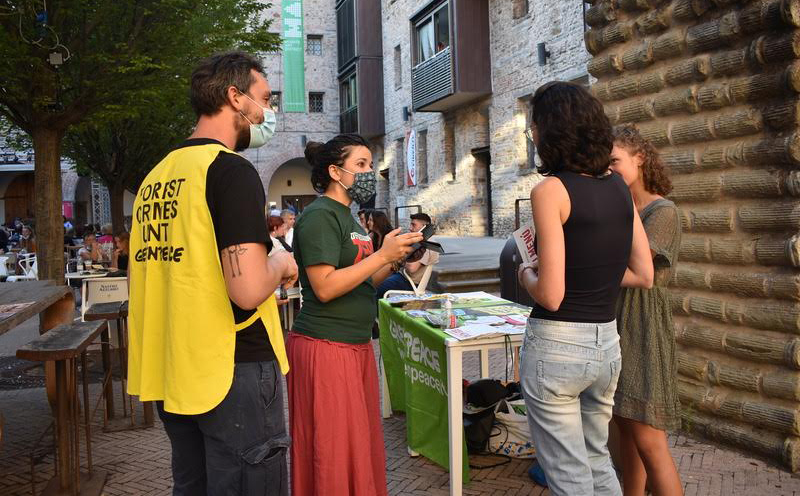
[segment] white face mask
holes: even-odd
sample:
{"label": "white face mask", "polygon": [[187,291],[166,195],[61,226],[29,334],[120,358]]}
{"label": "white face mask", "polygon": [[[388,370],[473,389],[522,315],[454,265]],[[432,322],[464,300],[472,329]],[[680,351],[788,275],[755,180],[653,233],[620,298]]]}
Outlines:
{"label": "white face mask", "polygon": [[273,110],[268,107],[263,107],[246,94],[242,94],[263,110],[263,114],[264,118],[261,124],[254,124],[241,110],[240,113],[250,124],[250,141],[247,148],[258,148],[264,145],[274,136],[276,125],[276,116]]}

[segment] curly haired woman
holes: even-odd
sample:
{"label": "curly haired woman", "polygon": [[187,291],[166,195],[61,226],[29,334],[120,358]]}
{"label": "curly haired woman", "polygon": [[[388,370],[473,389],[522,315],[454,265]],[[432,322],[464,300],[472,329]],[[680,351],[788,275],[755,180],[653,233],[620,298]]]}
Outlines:
{"label": "curly haired woman", "polygon": [[623,365],[614,400],[613,418],[620,431],[619,447],[621,452],[624,492],[625,496],[642,496],[647,482],[654,496],[682,495],[681,482],[667,443],[666,431],[680,426],[678,395],[676,389],[675,345],[667,285],[672,276],[680,244],[681,224],[677,205],[663,197],[671,191],[672,186],[656,149],[631,126],[616,129],[610,168],[620,174],[631,191],[634,203],[646,231],[655,269],[653,288],[623,288],[617,304],[617,318],[623,361]]}
{"label": "curly haired woman", "polygon": [[648,287],[652,286],[653,268],[645,232],[633,205],[631,194],[622,178],[608,169],[613,142],[612,128],[600,102],[578,85],[555,81],[540,87],[533,98],[531,128],[527,134],[534,143],[543,165],[540,170],[546,177],[531,192],[538,262],[520,266],[519,280],[535,301],[526,331],[521,362],[521,385],[538,460],[545,473],[551,493],[555,496],[617,496],[622,493],[607,450],[608,431],[621,359],[615,312],[615,305],[621,286]]}

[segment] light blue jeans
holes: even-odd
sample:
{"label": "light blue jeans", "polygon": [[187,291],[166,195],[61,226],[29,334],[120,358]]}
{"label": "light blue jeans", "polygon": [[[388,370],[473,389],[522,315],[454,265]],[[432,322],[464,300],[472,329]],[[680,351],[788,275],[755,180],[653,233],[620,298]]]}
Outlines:
{"label": "light blue jeans", "polygon": [[619,482],[611,462],[607,446],[609,421],[612,415],[613,400],[621,366],[619,339],[615,321],[601,324],[563,322],[529,318],[521,360],[521,387],[527,408],[527,416],[538,460],[545,473],[551,493],[555,496],[617,496],[622,495]]}

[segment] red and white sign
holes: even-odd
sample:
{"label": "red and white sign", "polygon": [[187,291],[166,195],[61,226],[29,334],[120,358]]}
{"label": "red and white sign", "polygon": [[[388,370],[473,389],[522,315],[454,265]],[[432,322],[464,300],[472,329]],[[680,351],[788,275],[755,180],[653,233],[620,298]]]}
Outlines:
{"label": "red and white sign", "polygon": [[534,244],[535,230],[532,223],[528,223],[513,233],[514,238],[518,249],[522,257],[522,263],[531,263],[536,257],[535,247]]}
{"label": "red and white sign", "polygon": [[406,141],[407,145],[406,152],[406,186],[416,186],[417,182],[416,159],[416,151],[417,147],[416,140],[416,133],[412,128],[407,134]]}

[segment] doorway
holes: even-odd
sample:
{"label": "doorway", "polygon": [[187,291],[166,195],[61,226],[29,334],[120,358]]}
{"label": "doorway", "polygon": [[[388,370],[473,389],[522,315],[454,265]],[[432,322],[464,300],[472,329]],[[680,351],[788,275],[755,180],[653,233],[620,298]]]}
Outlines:
{"label": "doorway", "polygon": [[6,222],[19,218],[26,222],[34,219],[35,215],[34,207],[35,203],[34,173],[23,173],[12,180],[7,189],[4,197],[5,203],[5,218]]}
{"label": "doorway", "polygon": [[317,195],[291,195],[289,196],[281,196],[281,209],[293,209],[298,215],[311,203],[317,198]]}
{"label": "doorway", "polygon": [[471,152],[475,160],[473,170],[473,219],[479,220],[478,224],[473,231],[476,235],[480,235],[492,237],[494,232],[492,214],[491,165],[491,155],[489,147],[475,148]]}

